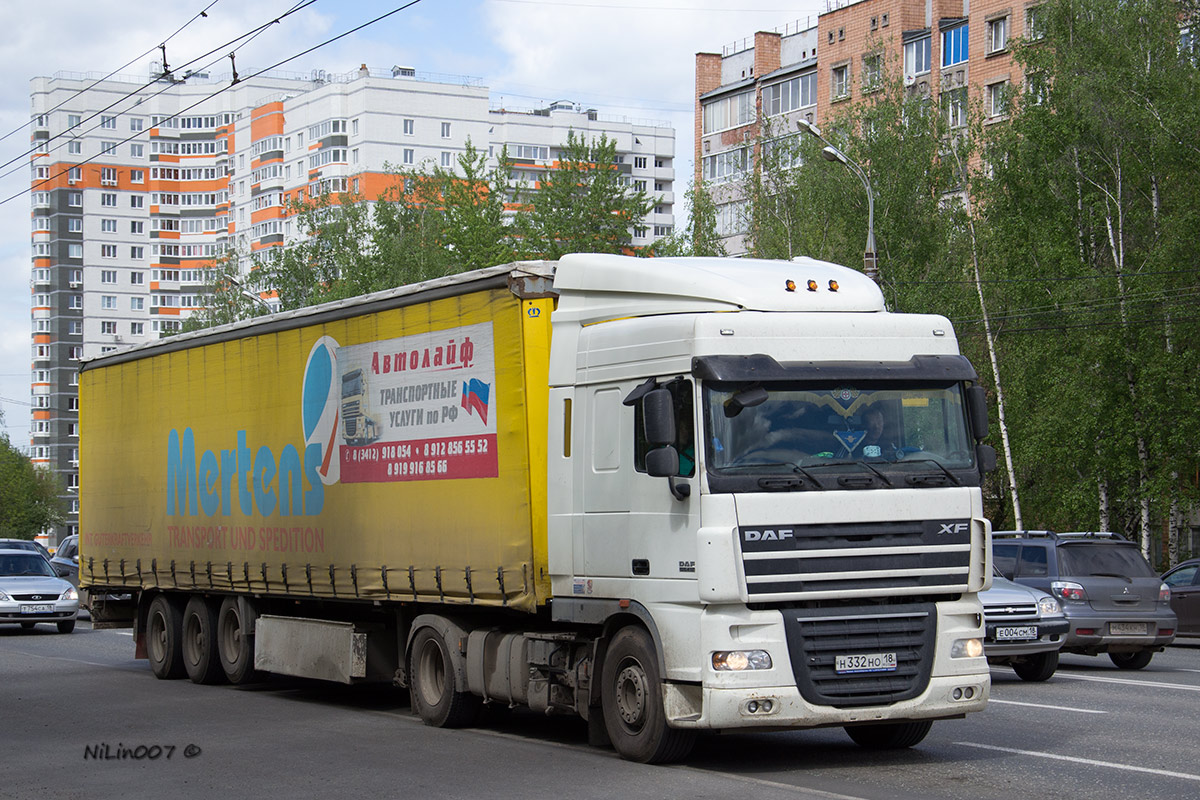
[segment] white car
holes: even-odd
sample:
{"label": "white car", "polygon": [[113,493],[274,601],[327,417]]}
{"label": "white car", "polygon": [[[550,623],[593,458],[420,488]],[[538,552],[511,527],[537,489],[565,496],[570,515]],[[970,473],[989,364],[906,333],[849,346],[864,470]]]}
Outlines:
{"label": "white car", "polygon": [[1059,652],[1066,640],[1069,624],[1057,599],[1042,591],[1007,580],[997,572],[994,576],[992,587],[979,595],[984,611],[986,633],[984,651],[989,663],[1010,665],[1021,679],[1028,681],[1044,681],[1049,679],[1057,669]]}
{"label": "white car", "polygon": [[11,549],[0,549],[0,624],[19,624],[27,630],[39,623],[55,623],[60,633],[69,633],[74,629],[79,608],[78,593],[69,582],[58,577],[48,561],[41,555],[30,551]]}

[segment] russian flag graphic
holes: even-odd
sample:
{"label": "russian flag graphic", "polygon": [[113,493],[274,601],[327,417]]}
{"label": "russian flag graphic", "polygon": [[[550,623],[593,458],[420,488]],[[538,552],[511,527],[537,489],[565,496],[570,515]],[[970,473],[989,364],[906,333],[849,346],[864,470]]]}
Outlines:
{"label": "russian flag graphic", "polygon": [[470,414],[477,411],[480,418],[486,426],[488,418],[488,407],[490,391],[490,385],[474,378],[467,382],[463,382],[462,391],[461,406]]}

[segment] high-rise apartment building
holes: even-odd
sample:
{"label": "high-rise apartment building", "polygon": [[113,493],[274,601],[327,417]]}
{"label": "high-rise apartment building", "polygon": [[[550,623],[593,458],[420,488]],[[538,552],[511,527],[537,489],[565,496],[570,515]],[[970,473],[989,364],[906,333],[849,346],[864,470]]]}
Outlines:
{"label": "high-rise apartment building", "polygon": [[231,247],[243,252],[284,245],[294,232],[284,204],[301,192],[353,191],[373,200],[385,184],[391,167],[414,168],[430,162],[455,169],[468,141],[496,155],[505,145],[526,180],[554,167],[570,130],[589,138],[603,134],[616,141],[619,169],[628,183],[662,199],[649,218],[633,232],[633,245],[648,245],[673,229],[674,131],[667,123],[633,122],[562,102],[532,110],[490,108],[488,89],[478,79],[420,73],[400,66],[384,72],[362,68],[346,74],[267,75],[229,85],[231,76],[143,81],[133,77],[62,74],[32,80],[32,390],[31,455],[34,462],[58,472],[67,488],[71,520],[53,535],[58,539],[76,528],[79,444],[77,379],[80,359],[173,333],[202,302],[207,267]]}
{"label": "high-rise apartment building", "polygon": [[1014,5],[1005,0],[832,0],[824,13],[773,32],[760,32],[717,53],[696,54],[695,131],[695,178],[708,184],[718,207],[718,226],[730,253],[745,253],[742,181],[753,168],[759,142],[798,135],[797,118],[819,125],[840,110],[878,89],[884,80],[899,76],[907,91],[938,102],[951,128],[966,124],[969,105],[978,102],[988,123],[1003,120],[1010,90],[1021,81],[1020,67],[1012,57],[1010,43],[1016,38],[1037,36],[1038,1]]}

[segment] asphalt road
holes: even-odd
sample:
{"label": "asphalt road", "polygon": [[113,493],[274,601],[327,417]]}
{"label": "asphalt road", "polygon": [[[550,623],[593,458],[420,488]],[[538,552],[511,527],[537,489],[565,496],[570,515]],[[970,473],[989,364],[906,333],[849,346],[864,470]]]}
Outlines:
{"label": "asphalt road", "polygon": [[987,711],[964,720],[936,723],[930,736],[915,749],[874,755],[852,744],[840,729],[703,736],[686,764],[653,768],[621,761],[612,751],[588,747],[583,722],[518,712],[488,720],[480,729],[448,731],[427,728],[409,713],[406,693],[379,687],[345,687],[283,678],[245,689],[154,680],[145,661],[134,661],[129,632],[95,631],[83,620],[73,635],[59,635],[47,625],[26,633],[15,626],[0,626],[0,798],[77,798],[348,797],[367,795],[443,798],[733,798],[866,798],[919,800],[1059,797],[1124,800],[1135,797],[1184,798],[1200,794],[1194,720],[1200,707],[1200,646],[1173,646],[1140,672],[1119,671],[1105,658],[1065,656],[1058,675],[1045,684],[1026,684],[1005,667],[993,670],[993,699]]}

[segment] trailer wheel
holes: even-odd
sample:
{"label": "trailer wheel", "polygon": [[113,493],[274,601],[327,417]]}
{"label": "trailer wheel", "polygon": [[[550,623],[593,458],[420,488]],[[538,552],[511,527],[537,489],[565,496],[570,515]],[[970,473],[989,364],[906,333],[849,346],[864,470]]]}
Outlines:
{"label": "trailer wheel", "polygon": [[177,604],[164,594],[159,594],[151,603],[147,616],[146,650],[153,673],[158,679],[174,679],[182,677],[185,673],[181,644],[182,615]]}
{"label": "trailer wheel", "polygon": [[923,740],[932,728],[932,721],[928,720],[894,723],[886,723],[852,726],[846,726],[845,731],[853,741],[864,748],[876,750],[902,749],[914,746]]}
{"label": "trailer wheel", "polygon": [[448,647],[439,633],[432,628],[424,627],[414,637],[410,653],[411,699],[413,708],[426,725],[449,728],[469,726],[477,720],[482,704],[481,699],[457,686],[458,678]]}
{"label": "trailer wheel", "polygon": [[181,647],[185,669],[192,682],[199,684],[211,684],[223,682],[225,678],[219,659],[216,641],[217,616],[212,604],[201,595],[194,595],[189,600],[183,613]]}
{"label": "trailer wheel", "polygon": [[643,763],[664,763],[684,759],[691,750],[695,740],[695,731],[670,728],[667,724],[657,657],[651,637],[643,628],[630,626],[620,630],[612,639],[603,662],[601,697],[604,721],[610,739],[617,752],[626,759]]}
{"label": "trailer wheel", "polygon": [[222,601],[217,615],[216,642],[220,666],[229,682],[235,685],[243,685],[261,680],[261,673],[254,669],[254,649],[253,638],[250,633],[252,618],[243,618],[242,605],[237,597],[227,597]]}

